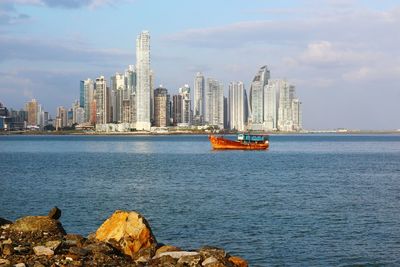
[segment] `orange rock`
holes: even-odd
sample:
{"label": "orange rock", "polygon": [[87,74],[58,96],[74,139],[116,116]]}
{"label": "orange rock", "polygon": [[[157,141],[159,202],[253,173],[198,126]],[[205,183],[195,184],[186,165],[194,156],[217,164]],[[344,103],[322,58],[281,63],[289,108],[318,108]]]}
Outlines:
{"label": "orange rock", "polygon": [[149,247],[156,244],[156,240],[145,218],[138,213],[133,211],[122,211],[118,210],[102,224],[96,232],[96,239],[100,241],[107,242],[115,247],[125,254],[133,258],[135,253],[137,253],[140,249]]}
{"label": "orange rock", "polygon": [[248,265],[247,261],[239,257],[234,256],[230,256],[228,260],[234,264],[235,266],[240,267],[248,267]]}

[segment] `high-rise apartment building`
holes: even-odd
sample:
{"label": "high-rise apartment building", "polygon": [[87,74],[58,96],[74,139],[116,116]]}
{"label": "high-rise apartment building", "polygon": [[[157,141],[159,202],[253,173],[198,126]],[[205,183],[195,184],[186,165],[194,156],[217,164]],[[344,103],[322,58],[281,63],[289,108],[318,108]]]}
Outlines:
{"label": "high-rise apartment building", "polygon": [[107,84],[106,80],[103,76],[99,76],[101,77],[96,78],[95,84],[96,98],[96,123],[99,124],[105,124],[109,122],[109,118],[110,114],[109,109],[109,96]]}
{"label": "high-rise apartment building", "polygon": [[176,126],[181,123],[182,123],[182,103],[183,103],[182,99],[182,95],[178,94],[179,95],[173,95],[172,107],[173,107],[172,113],[173,121],[173,125]]}
{"label": "high-rise apartment building", "polygon": [[[95,94],[94,81],[88,78],[88,79],[81,81],[81,87],[83,84],[83,92],[84,96],[83,99],[84,116],[84,121],[93,123],[96,121],[91,119],[93,116],[93,112],[96,113],[96,110],[92,110],[92,106],[94,105],[95,98]],[[80,103],[81,105],[82,107],[82,103]]]}
{"label": "high-rise apartment building", "polygon": [[232,130],[244,131],[246,129],[247,115],[247,98],[246,93],[243,82],[231,82],[229,85],[229,94],[228,105],[227,105],[229,109],[228,116],[229,117],[228,122],[229,128]]}
{"label": "high-rise apartment building", "polygon": [[262,66],[253,79],[251,84],[250,91],[250,100],[251,122],[251,129],[256,130],[262,130],[264,121],[264,88],[268,83],[269,78],[270,80],[270,72],[267,66]]}
{"label": "high-rise apartment building", "polygon": [[67,127],[68,117],[67,110],[62,106],[61,106],[57,108],[56,121],[55,126],[56,130],[60,130],[65,127]]}
{"label": "high-rise apartment building", "polygon": [[202,73],[198,72],[195,77],[194,82],[194,99],[193,120],[194,124],[200,125],[203,123],[204,119],[205,99],[205,79]]}
{"label": "high-rise apartment building", "polygon": [[169,107],[170,97],[166,88],[163,88],[160,84],[160,87],[154,90],[154,126],[157,127],[165,127],[169,125],[169,119],[170,121],[169,114],[170,114]]}
{"label": "high-rise apartment building", "polygon": [[179,88],[179,93],[181,96],[182,105],[181,103],[182,110],[181,113],[181,119],[180,126],[190,126],[192,121],[191,104],[190,89],[189,85],[185,84],[183,87]]}
{"label": "high-rise apartment building", "polygon": [[205,119],[205,124],[219,127],[220,129],[224,129],[224,103],[223,84],[214,79],[208,78],[207,80],[205,96],[205,114],[204,121]]}
{"label": "high-rise apartment building", "polygon": [[35,98],[30,101],[31,102],[26,103],[25,110],[27,111],[28,115],[27,125],[30,126],[36,126],[39,124],[38,121],[39,105]]}
{"label": "high-rise apartment building", "polygon": [[265,131],[274,131],[278,129],[278,117],[279,97],[281,88],[286,86],[287,82],[283,80],[270,80],[265,88],[264,93],[264,127],[263,127]]}
{"label": "high-rise apartment building", "polygon": [[137,117],[136,124],[136,129],[149,131],[151,127],[151,102],[150,61],[150,36],[148,31],[144,31],[138,35],[136,42],[136,59],[137,77],[136,100],[136,113]]}

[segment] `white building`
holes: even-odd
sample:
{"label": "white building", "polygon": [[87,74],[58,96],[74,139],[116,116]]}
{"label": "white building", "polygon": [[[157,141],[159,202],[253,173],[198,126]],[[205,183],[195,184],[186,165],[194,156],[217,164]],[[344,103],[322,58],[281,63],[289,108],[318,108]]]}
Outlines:
{"label": "white building", "polygon": [[202,73],[198,72],[195,77],[194,84],[194,108],[193,112],[194,118],[194,123],[197,124],[202,124],[204,120],[205,98],[205,79]]}
{"label": "white building", "polygon": [[286,81],[282,80],[270,80],[266,86],[264,92],[264,131],[276,131],[278,128],[278,117],[279,97],[280,88],[286,86]]}
{"label": "white building", "polygon": [[99,124],[105,124],[109,122],[108,118],[109,116],[109,96],[106,79],[105,80],[104,76],[99,76],[101,77],[96,78],[95,84],[96,98],[96,123]]}
{"label": "white building", "polygon": [[247,98],[246,93],[243,82],[231,82],[229,85],[228,107],[229,107],[228,117],[229,117],[228,121],[229,127],[232,130],[245,131],[246,127],[247,117],[247,112],[246,108],[247,104]]}
{"label": "white building", "polygon": [[224,126],[224,91],[223,84],[214,79],[208,78],[207,81],[205,96],[205,115],[204,119],[206,125],[216,126],[223,130]]}
{"label": "white building", "polygon": [[191,110],[191,106],[190,89],[189,85],[185,84],[183,87],[179,88],[179,94],[181,97],[182,104],[181,119],[181,123],[178,124],[178,126],[190,126],[192,122]]}
{"label": "white building", "polygon": [[270,72],[267,66],[262,66],[254,78],[251,84],[250,91],[250,97],[251,125],[251,129],[256,130],[262,130],[264,121],[264,88],[268,83],[269,78],[270,80]]}
{"label": "white building", "polygon": [[136,123],[136,129],[150,131],[151,125],[151,104],[150,102],[151,98],[150,65],[150,36],[148,31],[144,31],[138,35],[136,42],[136,59],[137,77],[136,100],[136,108],[137,106],[136,115],[137,118]]}
{"label": "white building", "polygon": [[94,81],[88,78],[88,79],[83,81],[83,87],[84,101],[83,105],[85,112],[84,122],[90,122],[91,114],[91,108],[95,99]]}

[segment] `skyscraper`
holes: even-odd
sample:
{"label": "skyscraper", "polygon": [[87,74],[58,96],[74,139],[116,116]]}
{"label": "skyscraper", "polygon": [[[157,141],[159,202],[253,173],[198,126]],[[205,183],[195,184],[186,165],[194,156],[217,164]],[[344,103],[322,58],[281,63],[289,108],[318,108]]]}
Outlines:
{"label": "skyscraper", "polygon": [[269,78],[270,80],[270,72],[267,66],[262,66],[258,72],[255,76],[251,84],[250,91],[250,100],[251,122],[251,129],[256,130],[263,130],[264,114],[264,88],[268,83]]}
{"label": "skyscraper", "polygon": [[202,124],[204,120],[204,114],[205,86],[205,79],[202,73],[198,72],[196,75],[194,82],[194,108],[193,113],[194,117],[193,119],[195,124]]}
{"label": "skyscraper", "polygon": [[182,114],[181,126],[187,126],[191,125],[191,105],[190,88],[186,83],[183,87],[179,88],[179,94],[181,95],[182,105],[181,104],[182,108],[181,114]]}
{"label": "skyscraper", "polygon": [[136,57],[137,79],[136,98],[137,114],[136,129],[149,131],[151,126],[151,106],[150,102],[151,98],[150,79],[150,36],[148,31],[144,31],[138,35],[136,42]]}
{"label": "skyscraper", "polygon": [[282,80],[270,80],[265,88],[264,93],[264,131],[273,131],[278,129],[278,114],[279,100],[279,96],[281,88],[286,86],[286,81]]}
{"label": "skyscraper", "polygon": [[31,102],[26,103],[26,107],[25,110],[26,110],[28,114],[28,118],[27,125],[30,126],[37,126],[38,124],[38,109],[39,109],[38,105],[39,105],[35,98],[30,101]]}
{"label": "skyscraper", "polygon": [[222,130],[224,126],[224,105],[223,84],[214,79],[208,78],[207,81],[205,96],[205,102],[206,106],[205,111],[205,115],[204,119],[206,124],[219,127]]}
{"label": "skyscraper", "polygon": [[173,121],[173,125],[176,126],[182,122],[182,95],[178,94],[179,95],[173,95],[172,107],[173,107],[172,113]]}
{"label": "skyscraper", "polygon": [[95,109],[94,112],[92,109],[95,100],[95,96],[94,81],[88,78],[87,80],[81,81],[81,85],[83,81],[84,93],[84,101],[83,106],[85,111],[84,114],[84,121],[87,122],[95,122],[90,118],[94,116],[93,115],[92,112],[96,113]]}
{"label": "skyscraper", "polygon": [[234,129],[240,131],[244,131],[246,126],[247,116],[246,108],[247,102],[246,92],[244,86],[243,82],[231,82],[229,85],[229,97],[228,101],[229,113],[228,111],[229,117],[228,121],[229,127],[232,131]]}
{"label": "skyscraper", "polygon": [[154,125],[157,127],[165,127],[169,125],[169,104],[170,100],[169,99],[170,97],[166,88],[163,88],[160,84],[160,87],[154,90]]}
{"label": "skyscraper", "polygon": [[99,76],[101,77],[96,78],[95,84],[96,96],[96,123],[99,124],[106,124],[109,120],[108,121],[109,111],[109,104],[108,95],[109,97],[106,79],[105,80],[104,76]]}

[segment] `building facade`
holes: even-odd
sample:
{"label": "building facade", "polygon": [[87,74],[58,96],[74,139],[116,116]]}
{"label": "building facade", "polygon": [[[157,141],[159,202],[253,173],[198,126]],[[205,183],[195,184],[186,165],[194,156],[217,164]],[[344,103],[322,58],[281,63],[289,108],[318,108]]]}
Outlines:
{"label": "building facade", "polygon": [[170,97],[168,93],[167,89],[160,86],[160,87],[154,90],[154,126],[157,127],[165,127],[169,126],[169,120],[170,122],[169,113],[170,115],[169,107]]}
{"label": "building facade", "polygon": [[194,93],[193,114],[193,123],[197,125],[202,125],[204,121],[205,98],[205,79],[202,73],[198,72],[195,77],[194,82]]}

